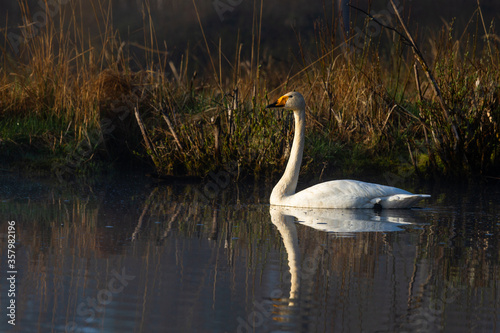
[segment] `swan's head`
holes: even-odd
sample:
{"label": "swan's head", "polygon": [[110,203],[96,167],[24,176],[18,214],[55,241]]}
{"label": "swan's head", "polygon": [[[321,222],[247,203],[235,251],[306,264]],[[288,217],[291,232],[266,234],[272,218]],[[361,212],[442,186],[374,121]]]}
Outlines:
{"label": "swan's head", "polygon": [[290,92],[282,96],[275,102],[267,106],[266,108],[282,108],[289,109],[295,111],[300,111],[305,109],[305,101],[302,95],[298,92]]}

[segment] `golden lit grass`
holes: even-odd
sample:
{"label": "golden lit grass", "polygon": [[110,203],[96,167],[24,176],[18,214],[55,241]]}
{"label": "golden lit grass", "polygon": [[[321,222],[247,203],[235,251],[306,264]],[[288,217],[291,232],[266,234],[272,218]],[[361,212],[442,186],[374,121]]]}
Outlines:
{"label": "golden lit grass", "polygon": [[[389,33],[391,46],[387,52],[377,47],[383,35],[367,41],[362,49],[340,46],[331,33],[331,27],[317,25],[317,50],[313,52],[299,40],[301,69],[292,73],[270,56],[262,56],[261,37],[262,7],[254,8],[250,59],[242,59],[242,40],[235,45],[233,57],[222,53],[222,41],[203,41],[209,62],[201,78],[190,67],[191,56],[188,50],[180,63],[175,64],[167,57],[163,43],[157,40],[148,3],[143,8],[145,45],[139,46],[144,52],[142,69],[136,69],[138,61],[130,54],[128,42],[122,40],[113,25],[109,1],[90,0],[99,36],[88,36],[83,23],[90,24],[77,1],[68,3],[40,29],[30,21],[31,15],[24,0],[19,2],[24,19],[25,42],[19,44],[17,53],[7,45],[2,47],[2,69],[0,73],[0,98],[3,140],[14,145],[40,145],[55,158],[51,167],[68,165],[75,172],[93,160],[129,160],[134,157],[151,162],[159,174],[204,174],[237,161],[243,173],[257,175],[279,172],[286,162],[293,132],[289,113],[264,110],[269,101],[290,90],[302,91],[308,102],[308,135],[305,170],[323,168],[329,161],[334,168],[336,158],[349,165],[348,160],[361,157],[360,164],[380,163],[380,156],[385,156],[382,167],[404,160],[421,169],[430,169],[449,174],[489,174],[499,163],[498,105],[499,89],[499,50],[495,32],[484,24],[469,36],[470,26],[457,38],[451,28],[445,29],[431,46],[432,53],[426,60],[430,67],[424,70],[415,61],[410,49],[393,33]],[[432,74],[442,97],[441,105],[429,78]],[[204,30],[203,17],[197,16],[200,29]],[[475,37],[481,28],[486,40]],[[480,23],[481,11],[474,14]],[[7,40],[9,31],[3,30]]]}

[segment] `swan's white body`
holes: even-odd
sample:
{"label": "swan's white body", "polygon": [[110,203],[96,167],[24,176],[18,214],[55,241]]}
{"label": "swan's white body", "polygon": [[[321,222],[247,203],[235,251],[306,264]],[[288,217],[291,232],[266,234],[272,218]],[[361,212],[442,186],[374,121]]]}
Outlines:
{"label": "swan's white body", "polygon": [[289,159],[284,174],[271,193],[270,201],[271,205],[311,208],[373,208],[377,207],[384,208],[409,208],[422,199],[431,196],[423,194],[413,194],[407,191],[394,187],[352,180],[338,180],[321,183],[295,193],[303,155],[305,130],[305,100],[299,92],[291,92],[279,98],[276,102],[267,107],[282,107],[294,111],[295,133]]}

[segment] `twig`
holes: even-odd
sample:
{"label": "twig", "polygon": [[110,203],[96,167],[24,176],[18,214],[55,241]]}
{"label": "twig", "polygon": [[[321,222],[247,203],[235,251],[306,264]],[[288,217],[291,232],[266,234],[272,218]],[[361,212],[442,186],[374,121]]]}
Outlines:
{"label": "twig", "polygon": [[233,106],[228,106],[227,111],[228,124],[228,128],[230,139],[234,133],[235,128],[234,119],[234,114],[238,108],[238,88],[237,88],[233,91],[234,95],[230,96],[233,98],[232,105]]}
{"label": "twig", "polygon": [[404,34],[395,28],[387,25],[377,20],[374,16],[359,8],[349,4],[352,8],[360,11],[385,28],[395,32],[401,38],[404,43],[410,46],[417,60],[420,64],[427,78],[431,83],[433,89],[438,100],[446,120],[450,123],[455,139],[455,150],[457,150],[460,142],[460,137],[458,133],[454,119],[451,119],[438,85],[427,64],[421,52],[405,24],[393,0],[390,0],[394,13],[398,19],[404,31]]}
{"label": "twig", "polygon": [[395,28],[387,25],[383,23],[376,18],[368,12],[358,7],[354,6],[349,3],[348,6],[363,13],[375,22],[383,27],[396,33],[402,40],[405,44],[412,46],[411,42],[408,38]]}
{"label": "twig", "polygon": [[450,118],[448,110],[446,106],[437,82],[431,72],[421,52],[407,28],[393,0],[389,0],[399,21],[406,35],[415,56],[419,62],[426,75],[428,79],[431,83],[434,91],[442,109],[444,115],[446,119],[446,121],[450,122],[452,130],[456,140],[455,149],[456,151],[461,140],[457,130],[456,125],[454,119]]}
{"label": "twig", "polygon": [[420,79],[418,73],[417,63],[415,61],[414,66],[414,70],[416,85],[418,93],[419,101],[420,102],[422,102],[422,97],[423,99],[422,93]]}
{"label": "twig", "polygon": [[138,124],[142,134],[143,138],[148,149],[149,150],[151,151],[152,155],[153,162],[156,164],[156,163],[158,156],[156,151],[151,141],[148,136],[144,125],[142,121],[137,107],[134,107],[134,111],[137,121]]}
{"label": "twig", "polygon": [[217,70],[214,63],[208,43],[203,27],[201,20],[195,0],[192,0],[195,11],[200,28],[207,51],[214,73],[214,77],[222,92],[222,86],[220,86],[222,78],[219,78],[218,75]]}
{"label": "twig", "polygon": [[[477,0],[477,5],[479,13],[483,27],[485,35],[486,36],[488,36],[489,35],[487,30],[482,12],[479,0]],[[493,55],[490,42],[488,38],[487,40],[487,44],[492,62],[493,64],[494,62]]]}
{"label": "twig", "polygon": [[183,151],[183,148],[178,138],[171,122],[168,116],[163,108],[160,110],[163,118],[167,124],[168,127],[180,151]]}
{"label": "twig", "polygon": [[[287,80],[279,85],[274,89],[268,92],[268,95],[270,95],[279,89],[288,84],[291,80],[304,72],[312,66],[326,57],[330,55],[336,51],[337,49],[341,48],[344,43],[347,43],[345,42],[340,45],[334,48],[323,55],[308,65],[304,67],[299,71],[293,75],[289,77],[287,77]],[[340,55],[336,56],[335,60],[340,57],[342,55],[338,54]],[[354,38],[350,37],[347,41],[347,42]]]}

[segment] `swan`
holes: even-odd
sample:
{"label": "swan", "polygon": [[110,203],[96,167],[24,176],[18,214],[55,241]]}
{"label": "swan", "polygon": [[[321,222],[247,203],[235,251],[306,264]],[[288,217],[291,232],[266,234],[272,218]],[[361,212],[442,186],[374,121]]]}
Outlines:
{"label": "swan", "polygon": [[295,131],[291,152],[286,168],[282,177],[273,189],[270,198],[270,205],[309,208],[340,208],[344,209],[359,208],[384,208],[391,209],[410,208],[419,201],[430,196],[425,194],[413,194],[407,191],[394,187],[353,180],[337,180],[325,182],[307,188],[296,193],[296,189],[303,155],[305,136],[305,100],[299,92],[289,92],[281,97],[275,102],[265,108],[283,108],[293,111]]}

